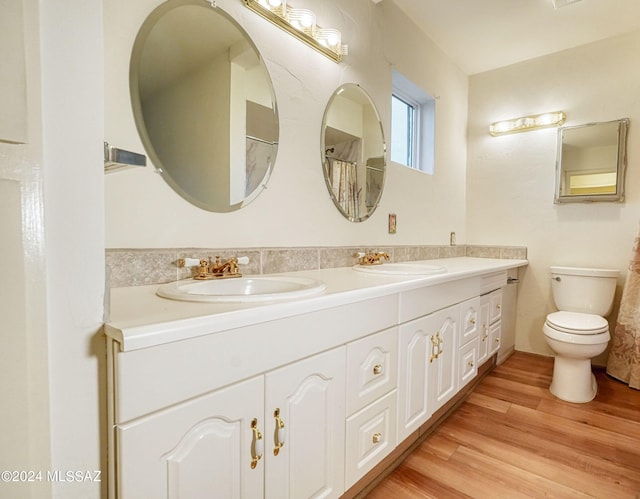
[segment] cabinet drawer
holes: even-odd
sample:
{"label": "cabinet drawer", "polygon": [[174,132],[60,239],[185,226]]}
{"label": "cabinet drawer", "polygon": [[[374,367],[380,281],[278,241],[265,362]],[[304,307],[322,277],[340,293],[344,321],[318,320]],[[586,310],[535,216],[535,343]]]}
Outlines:
{"label": "cabinet drawer", "polygon": [[382,396],[396,387],[397,383],[397,352],[398,328],[395,327],[350,343],[347,347],[347,415],[354,413]]}
{"label": "cabinet drawer", "polygon": [[402,323],[430,314],[436,311],[450,306],[480,295],[481,284],[481,277],[472,277],[434,285],[426,286],[400,293],[399,308],[399,313],[400,323]]}
{"label": "cabinet drawer", "polygon": [[478,370],[478,346],[476,342],[473,342],[459,349],[459,363],[458,370],[459,374],[458,379],[458,390],[464,387],[469,382],[476,377]]}
{"label": "cabinet drawer", "polygon": [[396,407],[397,393],[395,390],[378,401],[374,403],[347,419],[346,426],[346,457],[345,490],[350,487],[361,478],[394,449],[396,445]]}
{"label": "cabinet drawer", "polygon": [[482,275],[481,282],[481,287],[480,294],[485,294],[498,289],[506,285],[507,284],[508,272],[506,271],[501,271],[499,272],[483,276]]}
{"label": "cabinet drawer", "polygon": [[489,323],[491,324],[497,321],[501,318],[502,306],[502,290],[496,290],[489,295],[490,302],[489,313]]}
{"label": "cabinet drawer", "polygon": [[475,297],[460,304],[460,311],[459,344],[460,346],[465,345],[470,342],[477,339],[481,328],[480,299],[479,297]]}

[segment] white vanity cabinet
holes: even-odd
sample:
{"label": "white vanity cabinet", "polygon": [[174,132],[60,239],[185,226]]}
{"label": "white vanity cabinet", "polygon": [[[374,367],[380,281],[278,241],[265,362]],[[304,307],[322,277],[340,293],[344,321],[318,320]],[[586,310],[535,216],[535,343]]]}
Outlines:
{"label": "white vanity cabinet", "polygon": [[[118,306],[131,310],[118,324],[106,324],[107,343],[109,499],[168,498],[296,499],[353,497],[370,480],[376,469],[395,459],[393,452],[407,438],[417,439],[436,411],[442,416],[459,390],[477,376],[478,368],[500,347],[501,287],[506,284],[506,270],[494,262],[488,271],[473,270],[468,276],[452,273],[435,281],[372,278],[346,268],[333,285],[338,291],[316,299],[252,307],[223,305],[215,306],[158,301],[154,294],[139,302],[131,299],[134,290],[120,296]],[[145,310],[156,307],[154,319],[136,320],[137,310]],[[321,274],[329,281],[339,270]],[[363,289],[347,289],[351,280]]]}
{"label": "white vanity cabinet", "polygon": [[314,356],[266,374],[244,381],[129,423],[118,425],[116,432],[119,465],[118,486],[120,498],[162,497],[177,498],[196,498],[201,497],[294,499],[301,497],[338,498],[344,490],[345,347]]}
{"label": "white vanity cabinet", "polygon": [[[111,498],[184,498],[215,497],[256,499],[339,498],[345,491],[345,454],[347,350],[359,352],[366,367],[362,368],[363,389],[349,397],[361,408],[374,406],[377,400],[395,389],[395,325],[397,321],[397,293],[212,333],[196,334],[186,339],[141,346],[112,331],[107,344],[110,400],[112,481],[109,488]],[[356,347],[362,339],[364,345],[369,338],[375,339],[368,350]],[[396,444],[393,433],[384,432],[391,448]],[[379,330],[390,331],[382,342],[376,339]],[[149,330],[143,329],[138,337],[147,342]],[[197,327],[212,328],[204,318]],[[175,326],[169,323],[166,330],[173,331]]]}
{"label": "white vanity cabinet", "polygon": [[351,343],[347,347],[347,386],[346,453],[345,485],[347,489],[361,478],[396,447],[397,364],[398,328],[394,327]]}
{"label": "white vanity cabinet", "polygon": [[499,288],[485,294],[480,297],[480,321],[481,325],[478,340],[478,362],[482,363],[499,350],[501,339],[501,325],[502,303],[502,289]]}

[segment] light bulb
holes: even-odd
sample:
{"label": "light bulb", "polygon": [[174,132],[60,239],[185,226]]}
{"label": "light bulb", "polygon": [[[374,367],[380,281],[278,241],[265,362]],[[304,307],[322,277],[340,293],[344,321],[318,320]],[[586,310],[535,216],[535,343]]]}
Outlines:
{"label": "light bulb", "polygon": [[295,28],[306,33],[311,34],[315,28],[316,18],[315,14],[311,10],[305,9],[291,9],[288,14],[288,19],[291,25]]}
{"label": "light bulb", "polygon": [[317,41],[322,45],[331,48],[335,50],[340,46],[341,40],[341,34],[339,30],[331,28],[322,28],[317,30],[316,37]]}

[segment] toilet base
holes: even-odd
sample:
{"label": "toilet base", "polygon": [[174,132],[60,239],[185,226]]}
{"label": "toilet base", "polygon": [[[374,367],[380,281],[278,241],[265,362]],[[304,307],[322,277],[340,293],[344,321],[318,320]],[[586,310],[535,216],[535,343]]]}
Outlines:
{"label": "toilet base", "polygon": [[597,391],[597,383],[594,375],[591,369],[591,359],[576,359],[563,357],[556,355],[554,361],[553,378],[549,390],[553,395],[562,400],[574,403],[584,403],[589,402],[595,398]]}

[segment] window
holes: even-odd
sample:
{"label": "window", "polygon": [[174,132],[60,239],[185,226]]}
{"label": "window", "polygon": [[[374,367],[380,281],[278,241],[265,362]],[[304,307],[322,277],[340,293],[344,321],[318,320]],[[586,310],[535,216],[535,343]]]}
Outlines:
{"label": "window", "polygon": [[415,84],[393,69],[392,76],[392,104],[391,143],[391,160],[404,165],[430,174],[434,173],[435,151],[435,100]]}

